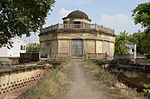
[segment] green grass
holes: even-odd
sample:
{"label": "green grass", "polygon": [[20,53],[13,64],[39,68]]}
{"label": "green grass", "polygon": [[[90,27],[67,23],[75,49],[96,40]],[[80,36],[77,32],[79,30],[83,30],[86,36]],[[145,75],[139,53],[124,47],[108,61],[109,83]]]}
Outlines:
{"label": "green grass", "polygon": [[145,84],[143,85],[145,89],[143,90],[144,92],[145,97],[150,98],[150,84]]}

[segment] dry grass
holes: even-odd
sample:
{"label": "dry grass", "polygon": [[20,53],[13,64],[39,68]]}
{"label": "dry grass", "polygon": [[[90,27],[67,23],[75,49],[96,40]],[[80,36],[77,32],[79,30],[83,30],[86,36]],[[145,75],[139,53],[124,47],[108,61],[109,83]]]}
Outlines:
{"label": "dry grass", "polygon": [[63,90],[64,86],[66,86],[67,82],[67,78],[66,77],[63,73],[56,69],[52,69],[47,76],[47,78],[36,87],[33,89],[33,94],[28,97],[28,99],[50,99],[48,98],[53,97],[59,95],[62,90]]}
{"label": "dry grass", "polygon": [[[89,70],[89,73],[95,76],[99,79],[100,79],[101,83],[102,83],[108,88],[111,90],[112,94],[115,94],[120,96],[120,98],[127,99],[142,99],[140,98],[135,97],[138,95],[139,95],[136,91],[136,90],[129,88],[123,89],[119,89],[114,87],[114,84],[119,83],[119,81],[116,76],[110,73],[101,67],[99,66],[95,63],[94,63],[90,60],[85,60],[83,65],[84,67],[85,68]],[[143,99],[143,96],[142,98]]]}
{"label": "dry grass", "polygon": [[[46,76],[45,80],[44,80],[40,83],[33,87],[29,89],[29,93],[28,95],[23,97],[24,99],[48,99],[53,98],[57,96],[62,93],[64,89],[65,91],[65,88],[68,84],[68,80],[64,72],[65,71],[67,70],[68,66],[68,62],[66,63],[64,63],[63,66],[60,67],[55,69],[51,69],[47,75]],[[22,99],[22,97],[20,98],[17,99]]]}

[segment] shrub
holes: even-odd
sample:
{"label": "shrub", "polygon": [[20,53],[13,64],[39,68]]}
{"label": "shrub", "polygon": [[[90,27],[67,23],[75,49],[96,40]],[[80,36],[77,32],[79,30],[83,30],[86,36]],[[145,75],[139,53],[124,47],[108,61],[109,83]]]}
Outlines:
{"label": "shrub", "polygon": [[149,98],[150,98],[150,84],[145,84],[143,85],[145,89],[143,89],[144,93],[145,96]]}
{"label": "shrub", "polygon": [[106,85],[111,86],[112,86],[116,83],[118,82],[117,78],[113,75],[106,71],[102,68],[100,68],[98,74],[97,74],[99,78],[100,76],[100,79],[102,79]]}

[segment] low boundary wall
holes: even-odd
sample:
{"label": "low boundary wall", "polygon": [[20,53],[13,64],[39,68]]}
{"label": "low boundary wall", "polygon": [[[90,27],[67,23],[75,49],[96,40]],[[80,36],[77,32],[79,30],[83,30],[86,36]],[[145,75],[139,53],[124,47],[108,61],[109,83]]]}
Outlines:
{"label": "low boundary wall", "polygon": [[49,69],[45,64],[43,65],[37,65],[31,66],[33,65],[26,67],[22,67],[12,68],[4,69],[0,70],[0,96],[2,96],[2,95],[10,92],[14,92],[28,86],[29,85],[34,84],[41,81],[42,80],[43,80]]}

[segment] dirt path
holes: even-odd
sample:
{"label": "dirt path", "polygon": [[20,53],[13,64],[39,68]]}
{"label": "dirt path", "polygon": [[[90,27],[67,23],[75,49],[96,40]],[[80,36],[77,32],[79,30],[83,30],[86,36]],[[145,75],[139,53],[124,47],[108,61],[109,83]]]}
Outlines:
{"label": "dirt path", "polygon": [[88,76],[83,68],[83,60],[81,59],[72,59],[71,61],[71,65],[72,65],[69,71],[70,87],[70,88],[66,94],[63,94],[65,95],[58,98],[59,99],[119,99],[115,96],[109,95],[109,91],[107,94],[106,91],[104,91],[104,87],[101,87],[104,85],[99,85],[98,81],[95,80],[90,77],[92,76]]}

